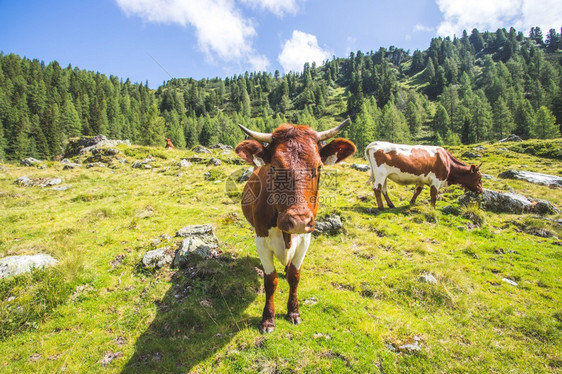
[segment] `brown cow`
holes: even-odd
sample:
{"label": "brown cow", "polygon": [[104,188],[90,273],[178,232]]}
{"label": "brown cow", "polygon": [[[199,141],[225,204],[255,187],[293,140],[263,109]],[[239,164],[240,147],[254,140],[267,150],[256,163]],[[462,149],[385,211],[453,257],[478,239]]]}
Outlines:
{"label": "brown cow", "polygon": [[311,240],[311,234],[314,229],[315,217],[318,207],[318,184],[322,165],[329,165],[337,163],[355,153],[357,147],[347,139],[336,139],[324,146],[321,142],[337,135],[350,121],[346,120],[336,128],[318,133],[306,126],[284,124],[278,127],[272,134],[258,133],[239,125],[243,131],[254,139],[242,141],[236,148],[236,153],[247,162],[256,166],[253,173],[245,186],[242,197],[242,209],[245,216],[256,232],[256,246],[264,271],[264,286],[266,294],[266,300],[261,323],[259,327],[261,332],[270,332],[274,330],[274,295],[278,282],[274,261],[275,256],[285,267],[290,288],[287,306],[287,319],[294,324],[299,324],[301,320],[298,307],[297,290],[300,277],[300,269]]}
{"label": "brown cow", "polygon": [[166,141],[167,143],[165,147],[167,149],[173,149],[175,148],[173,144],[172,143],[171,139],[167,138],[166,137]]}
{"label": "brown cow", "polygon": [[480,167],[475,165],[468,166],[456,158],[448,151],[442,147],[417,145],[413,146],[383,142],[373,142],[366,147],[365,155],[371,166],[371,176],[368,183],[374,182],[373,187],[377,201],[378,209],[384,209],[381,196],[381,192],[390,208],[394,207],[387,194],[387,178],[401,185],[413,184],[417,186],[410,204],[414,204],[424,185],[430,185],[431,203],[434,207],[439,189],[451,184],[457,184],[473,192],[482,193],[482,188]]}

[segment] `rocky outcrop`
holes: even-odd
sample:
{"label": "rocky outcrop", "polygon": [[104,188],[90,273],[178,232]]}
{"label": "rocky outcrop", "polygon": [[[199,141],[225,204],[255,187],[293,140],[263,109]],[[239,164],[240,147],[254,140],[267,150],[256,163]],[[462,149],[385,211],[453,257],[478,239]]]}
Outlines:
{"label": "rocky outcrop", "polygon": [[209,149],[219,149],[223,151],[228,151],[233,149],[233,147],[229,145],[221,144],[223,143],[219,143],[214,145],[209,146]]}
{"label": "rocky outcrop", "polygon": [[42,164],[43,162],[43,161],[33,158],[30,157],[28,158],[23,159],[19,162],[24,166],[37,166]]}
{"label": "rocky outcrop", "polygon": [[184,238],[181,243],[179,248],[176,252],[173,262],[173,266],[182,266],[189,262],[191,255],[196,255],[205,259],[214,258],[218,256],[218,248],[219,246],[218,239],[214,233],[211,225],[204,224],[206,225],[192,225],[186,226],[177,231],[176,236]]}
{"label": "rocky outcrop", "polygon": [[207,148],[201,145],[198,145],[193,148],[192,147],[192,151],[196,153],[200,153],[211,154],[212,152]]}
{"label": "rocky outcrop", "polygon": [[558,188],[562,188],[562,177],[551,175],[533,172],[516,170],[510,169],[499,174],[498,177],[506,179],[513,179],[526,181],[530,183],[538,184]]}
{"label": "rocky outcrop", "polygon": [[313,233],[315,235],[326,234],[331,235],[335,235],[341,232],[343,228],[343,224],[340,216],[336,214],[332,214],[321,219],[316,220],[315,225],[315,229]]}
{"label": "rocky outcrop", "polygon": [[160,268],[164,266],[172,263],[174,256],[174,250],[170,247],[164,247],[153,250],[149,251],[143,256],[142,263],[146,268]]}
{"label": "rocky outcrop", "polygon": [[66,148],[64,156],[65,158],[69,158],[87,153],[99,148],[106,147],[114,147],[120,144],[130,145],[130,140],[113,140],[107,139],[106,135],[98,135],[93,137],[83,137],[76,139],[70,140]]}
{"label": "rocky outcrop", "polygon": [[350,165],[352,166],[349,166],[353,169],[365,172],[370,170],[370,165],[366,164],[354,164],[356,163]]}
{"label": "rocky outcrop", "polygon": [[37,254],[33,255],[10,256],[0,259],[0,278],[4,278],[21,274],[31,271],[33,268],[38,269],[42,269],[47,267],[56,265],[58,261],[48,254]]}
{"label": "rocky outcrop", "polygon": [[20,186],[27,187],[31,186],[44,187],[53,186],[62,183],[62,179],[57,177],[53,178],[30,178],[26,175],[15,179],[15,183]]}
{"label": "rocky outcrop", "polygon": [[545,200],[530,198],[514,193],[505,193],[484,189],[482,195],[476,195],[472,193],[468,193],[460,197],[459,202],[462,206],[471,203],[478,203],[482,209],[488,210],[498,213],[510,213],[514,214],[533,213],[542,215],[559,213],[559,210],[549,202]]}
{"label": "rocky outcrop", "polygon": [[514,134],[512,134],[507,137],[498,141],[498,143],[511,142],[520,142],[524,140],[520,138],[520,137]]}
{"label": "rocky outcrop", "polygon": [[178,162],[177,167],[181,169],[190,167],[191,165],[192,167],[192,163],[185,159],[182,159]]}

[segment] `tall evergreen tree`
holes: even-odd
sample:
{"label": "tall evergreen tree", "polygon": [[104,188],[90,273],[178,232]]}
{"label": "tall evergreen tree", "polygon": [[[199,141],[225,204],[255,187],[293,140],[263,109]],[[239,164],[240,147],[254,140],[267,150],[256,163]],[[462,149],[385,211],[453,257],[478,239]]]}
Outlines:
{"label": "tall evergreen tree", "polygon": [[554,138],[560,136],[560,132],[558,126],[555,125],[556,120],[554,116],[547,107],[541,106],[535,115],[535,127],[531,130],[531,135],[537,138],[544,139]]}

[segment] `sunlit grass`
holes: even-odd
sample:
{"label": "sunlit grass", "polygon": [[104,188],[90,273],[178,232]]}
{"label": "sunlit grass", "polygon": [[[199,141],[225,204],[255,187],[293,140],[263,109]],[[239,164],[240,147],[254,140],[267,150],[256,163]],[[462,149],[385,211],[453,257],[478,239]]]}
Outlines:
{"label": "sunlit grass", "polygon": [[[337,170],[337,184],[321,191],[322,201],[318,217],[337,212],[344,220],[344,234],[315,238],[304,263],[299,291],[303,323],[297,327],[284,320],[288,290],[282,267],[278,265],[280,279],[276,302],[276,331],[266,336],[256,331],[265,299],[257,269],[261,267],[253,243],[253,232],[243,217],[236,193],[230,197],[225,192],[225,177],[246,166],[229,163],[236,155],[213,154],[225,162],[217,168],[202,162],[180,171],[175,164],[182,158],[195,156],[192,152],[119,146],[126,163],[113,162],[114,168],[64,170],[57,161],[46,169],[27,168],[9,164],[0,175],[0,256],[46,252],[61,261],[52,269],[0,281],[0,372],[33,372],[235,372],[555,372],[560,370],[562,315],[560,226],[540,217],[497,214],[457,205],[463,190],[455,186],[442,191],[435,210],[429,204],[429,192],[426,187],[413,207],[408,204],[414,189],[389,183],[389,195],[397,207],[378,212],[372,190],[366,183],[369,174],[350,169],[351,162],[367,163],[358,158],[325,170]],[[153,240],[164,234],[172,235],[186,224],[212,223],[223,251],[219,261],[199,261],[188,269],[143,270],[139,265],[142,255],[153,247]],[[484,144],[482,171],[495,179],[484,179],[484,187],[550,200],[555,206],[562,207],[562,190],[494,177],[508,168],[561,174],[562,162],[513,151],[510,144]],[[61,177],[70,188],[66,191],[16,186],[13,181],[24,174],[33,177]],[[408,354],[390,350],[417,337],[422,350]],[[132,162],[152,155],[154,169],[132,169]],[[122,353],[104,369],[100,361],[107,353]],[[438,282],[434,284],[419,280],[423,274],[431,274]],[[473,147],[452,148],[458,156]],[[505,282],[503,278],[516,282],[517,287]],[[178,244],[175,237],[165,245]],[[536,236],[547,231],[552,236]]]}

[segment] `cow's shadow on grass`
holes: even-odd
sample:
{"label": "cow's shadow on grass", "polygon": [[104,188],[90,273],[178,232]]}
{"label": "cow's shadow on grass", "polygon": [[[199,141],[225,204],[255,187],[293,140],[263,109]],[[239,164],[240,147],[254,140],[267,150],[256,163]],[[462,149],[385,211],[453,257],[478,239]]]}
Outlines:
{"label": "cow's shadow on grass", "polygon": [[225,255],[216,260],[199,261],[196,265],[178,270],[172,278],[170,287],[166,294],[158,304],[157,314],[150,326],[135,342],[135,352],[124,368],[123,373],[187,372],[196,365],[214,354],[228,343],[239,331],[249,327],[257,326],[260,316],[246,315],[244,312],[257,296],[261,281],[255,269],[259,264],[259,259],[251,257],[232,258]]}

